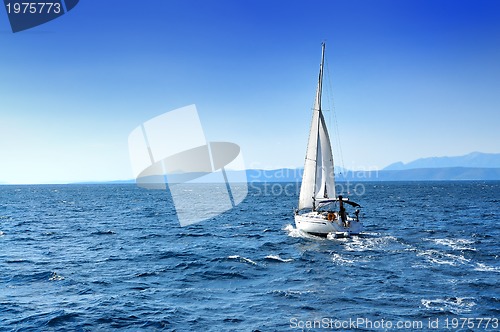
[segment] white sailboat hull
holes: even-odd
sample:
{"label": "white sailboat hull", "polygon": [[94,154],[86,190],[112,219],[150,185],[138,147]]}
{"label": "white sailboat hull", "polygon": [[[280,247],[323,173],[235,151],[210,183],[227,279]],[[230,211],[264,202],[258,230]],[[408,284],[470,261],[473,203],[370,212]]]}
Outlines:
{"label": "white sailboat hull", "polygon": [[300,230],[314,235],[325,236],[331,234],[335,237],[337,235],[349,236],[352,235],[358,235],[363,229],[362,223],[352,218],[347,217],[345,225],[338,217],[333,220],[328,220],[327,215],[316,212],[309,212],[307,213],[295,215],[295,220],[296,228]]}

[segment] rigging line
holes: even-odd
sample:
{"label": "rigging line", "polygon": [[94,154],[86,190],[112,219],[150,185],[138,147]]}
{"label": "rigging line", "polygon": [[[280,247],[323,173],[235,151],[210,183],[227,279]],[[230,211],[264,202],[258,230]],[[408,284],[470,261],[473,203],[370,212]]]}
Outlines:
{"label": "rigging line", "polygon": [[[334,133],[334,138],[336,149],[338,152],[340,161],[340,165],[342,169],[340,173],[342,173],[345,169],[342,147],[340,137],[339,129],[334,100],[333,93],[333,86],[331,80],[331,76],[329,68],[329,64],[328,61],[325,61],[326,68],[328,81],[328,94],[331,98],[327,98],[331,111],[329,115],[329,119],[330,123],[333,116],[334,127],[333,125]],[[331,101],[331,106],[330,104]],[[330,125],[331,127],[331,122]]]}

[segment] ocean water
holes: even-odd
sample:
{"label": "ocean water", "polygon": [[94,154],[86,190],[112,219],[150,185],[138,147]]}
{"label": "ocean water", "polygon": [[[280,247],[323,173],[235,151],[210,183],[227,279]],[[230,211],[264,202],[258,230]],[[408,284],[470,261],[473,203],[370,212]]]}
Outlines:
{"label": "ocean water", "polygon": [[475,331],[499,330],[500,308],[500,182],[381,182],[342,186],[363,208],[360,215],[365,225],[365,234],[358,237],[330,240],[305,235],[295,229],[292,212],[297,203],[297,184],[250,184],[248,197],[239,206],[212,220],[186,227],[179,227],[170,198],[164,191],[150,191],[131,185],[68,185],[0,186],[0,331],[204,331],[383,330]]}

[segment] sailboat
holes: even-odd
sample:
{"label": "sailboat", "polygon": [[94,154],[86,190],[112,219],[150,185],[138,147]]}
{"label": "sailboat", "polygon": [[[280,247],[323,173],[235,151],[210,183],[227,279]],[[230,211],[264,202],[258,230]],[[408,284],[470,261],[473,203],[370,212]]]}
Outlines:
{"label": "sailboat", "polygon": [[346,237],[360,234],[363,228],[362,224],[359,218],[359,209],[355,210],[351,217],[345,207],[357,208],[361,206],[341,195],[336,197],[333,154],[332,153],[331,144],[321,105],[324,61],[325,51],[325,43],[322,43],[322,53],[319,77],[310,130],[303,175],[299,196],[298,207],[295,211],[295,223],[297,229],[313,235],[331,237]]}

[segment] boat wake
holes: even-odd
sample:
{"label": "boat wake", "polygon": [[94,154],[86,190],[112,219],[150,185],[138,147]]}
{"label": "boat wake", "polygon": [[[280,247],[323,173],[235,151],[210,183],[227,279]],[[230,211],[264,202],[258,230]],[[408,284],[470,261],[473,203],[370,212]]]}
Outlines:
{"label": "boat wake", "polygon": [[288,224],[282,229],[285,230],[288,234],[288,236],[298,238],[296,237],[312,239],[327,240],[324,238],[320,237],[309,234],[298,229],[293,226],[294,225]]}
{"label": "boat wake", "polygon": [[456,255],[431,249],[432,250],[426,250],[418,252],[416,256],[422,257],[428,262],[432,264],[442,265],[446,265],[455,266],[469,264],[470,260],[461,255]]}
{"label": "boat wake", "polygon": [[454,250],[461,251],[476,251],[476,248],[471,245],[475,243],[475,241],[467,239],[450,239],[445,238],[441,239],[425,239],[423,240],[435,242],[434,243],[439,245],[446,246]]}
{"label": "boat wake", "polygon": [[350,259],[348,259],[339,254],[334,253],[332,256],[332,261],[337,265],[344,265],[342,266],[348,265],[352,265],[357,261]]}
{"label": "boat wake", "polygon": [[403,245],[399,241],[396,237],[392,236],[380,236],[379,234],[371,233],[364,236],[353,236],[351,241],[347,242],[345,245],[345,250],[355,252],[373,251],[380,250],[393,250],[404,249]]}

